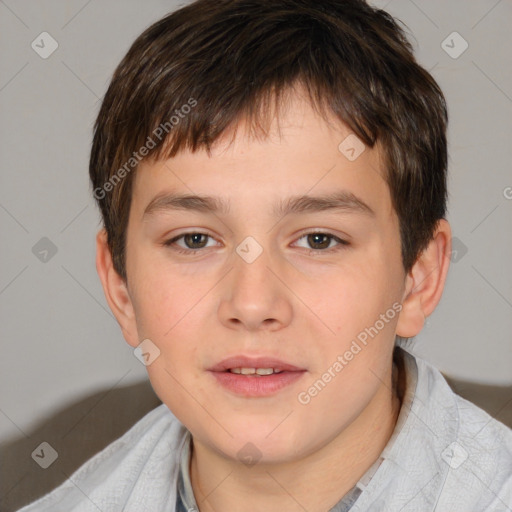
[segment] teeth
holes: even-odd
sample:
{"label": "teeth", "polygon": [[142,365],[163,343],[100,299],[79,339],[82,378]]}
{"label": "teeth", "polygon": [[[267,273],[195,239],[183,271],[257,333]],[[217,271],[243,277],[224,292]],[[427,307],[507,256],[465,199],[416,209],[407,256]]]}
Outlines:
{"label": "teeth", "polygon": [[274,369],[272,368],[261,368],[255,370],[258,375],[269,375],[274,373]]}
{"label": "teeth", "polygon": [[270,375],[274,373],[281,373],[281,371],[271,368],[233,368],[229,371],[236,374],[249,375],[257,375],[261,376]]}

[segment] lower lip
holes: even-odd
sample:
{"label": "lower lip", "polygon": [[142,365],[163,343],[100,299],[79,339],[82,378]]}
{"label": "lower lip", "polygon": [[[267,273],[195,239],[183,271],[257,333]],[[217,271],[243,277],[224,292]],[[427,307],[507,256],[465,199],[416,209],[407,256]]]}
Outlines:
{"label": "lower lip", "polygon": [[230,372],[212,372],[213,375],[222,386],[235,393],[247,397],[262,397],[271,395],[292,384],[301,378],[305,372],[305,371],[285,371],[278,373],[265,376],[243,375]]}

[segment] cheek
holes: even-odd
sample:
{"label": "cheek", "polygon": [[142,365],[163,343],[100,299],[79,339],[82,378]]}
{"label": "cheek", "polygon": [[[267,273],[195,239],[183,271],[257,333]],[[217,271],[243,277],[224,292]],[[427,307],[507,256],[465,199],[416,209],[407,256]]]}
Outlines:
{"label": "cheek", "polygon": [[[165,370],[181,379],[186,375],[186,379],[196,378],[198,354],[198,334],[203,318],[211,318],[206,309],[209,305],[208,300],[202,299],[209,288],[207,283],[202,283],[200,287],[177,273],[172,273],[153,267],[150,272],[143,272],[138,276],[140,284],[135,299],[135,312],[138,331],[141,339],[148,338],[159,348],[161,357],[151,367],[147,367],[149,375],[151,379],[161,373],[159,380],[172,380]],[[189,367],[188,374],[184,371]]]}
{"label": "cheek", "polygon": [[[199,426],[211,424],[211,418],[202,405],[209,394],[210,390],[205,387],[204,371],[200,363],[200,350],[197,337],[197,322],[186,317],[181,320],[173,320],[171,330],[159,338],[155,334],[153,338],[160,351],[160,355],[151,365],[146,367],[153,390],[160,399],[184,425],[193,430]],[[168,322],[162,322],[162,326],[168,331]],[[149,322],[150,329],[156,328]],[[155,323],[161,320],[155,316]]]}
{"label": "cheek", "polygon": [[366,375],[370,387],[375,384],[375,376],[368,373],[371,368],[377,375],[383,371],[383,363],[387,363],[395,338],[395,329],[401,307],[399,281],[381,259],[370,262],[366,262],[346,273],[340,274],[340,278],[331,280],[330,288],[332,291],[319,307],[318,311],[322,311],[322,319],[331,329],[331,333],[327,332],[321,339],[323,367],[318,369],[317,378],[330,369],[341,355],[343,371],[335,372],[338,385],[349,386],[351,382],[361,378],[361,371]]}
{"label": "cheek", "polygon": [[134,276],[135,287],[132,300],[134,307],[139,333],[148,337],[152,336],[158,339],[166,339],[183,318],[192,312],[194,305],[199,301],[201,286],[196,286],[196,282],[191,283],[190,279],[186,279],[177,272],[172,272],[170,266],[156,265],[152,262],[144,262],[139,265]]}
{"label": "cheek", "polygon": [[327,285],[316,291],[317,300],[315,304],[315,308],[329,325],[336,335],[355,335],[357,330],[366,326],[370,320],[374,321],[385,303],[388,292],[386,284],[383,279],[383,274],[375,263],[361,260],[356,264],[332,273]]}

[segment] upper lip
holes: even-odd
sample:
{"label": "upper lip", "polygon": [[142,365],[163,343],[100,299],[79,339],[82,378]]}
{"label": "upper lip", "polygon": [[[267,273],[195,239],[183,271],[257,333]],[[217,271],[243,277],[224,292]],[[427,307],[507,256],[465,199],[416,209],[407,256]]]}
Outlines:
{"label": "upper lip", "polygon": [[279,371],[305,371],[305,369],[292,365],[276,358],[264,357],[250,357],[240,355],[231,357],[225,359],[209,369],[210,371],[221,372],[236,368],[272,368]]}

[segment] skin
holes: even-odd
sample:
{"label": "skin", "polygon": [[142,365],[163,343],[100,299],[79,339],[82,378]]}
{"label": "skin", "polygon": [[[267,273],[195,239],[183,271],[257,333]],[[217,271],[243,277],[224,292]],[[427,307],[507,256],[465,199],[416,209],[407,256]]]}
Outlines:
{"label": "skin", "polygon": [[[213,146],[212,153],[183,151],[168,161],[142,163],[135,177],[127,235],[127,283],[115,272],[103,229],[97,235],[97,268],[109,305],[122,328],[125,339],[134,348],[147,337],[160,349],[160,356],[146,368],[155,393],[193,434],[193,452],[190,469],[193,490],[201,512],[238,509],[241,502],[245,511],[324,511],[334,506],[376,460],[392,434],[401,405],[392,386],[392,354],[395,336],[415,337],[440,300],[449,264],[450,225],[442,219],[430,244],[407,274],[402,267],[398,221],[385,180],[380,147],[368,148],[352,163],[337,148],[351,132],[346,126],[322,119],[298,91],[293,94],[266,138],[253,138],[242,121],[233,140],[228,132]],[[297,382],[266,398],[250,398],[237,395],[220,386],[207,369],[227,357],[238,354],[276,357],[307,370]],[[301,194],[318,195],[343,189],[351,192],[373,209],[374,216],[348,209],[273,216],[272,208],[278,200]],[[322,376],[347,349],[358,334],[374,324],[396,301],[403,309],[305,406],[296,398]],[[172,191],[188,194],[217,196],[231,203],[228,214],[162,209],[144,217],[144,209],[157,194]],[[264,250],[250,265],[236,253],[237,246],[250,235]],[[262,455],[257,464],[246,467],[236,454],[250,441]],[[164,242],[185,233],[204,233],[210,237],[182,238],[167,247]],[[329,237],[307,238],[313,230],[348,241],[348,247]],[[189,250],[190,256],[178,253],[176,249]]]}

